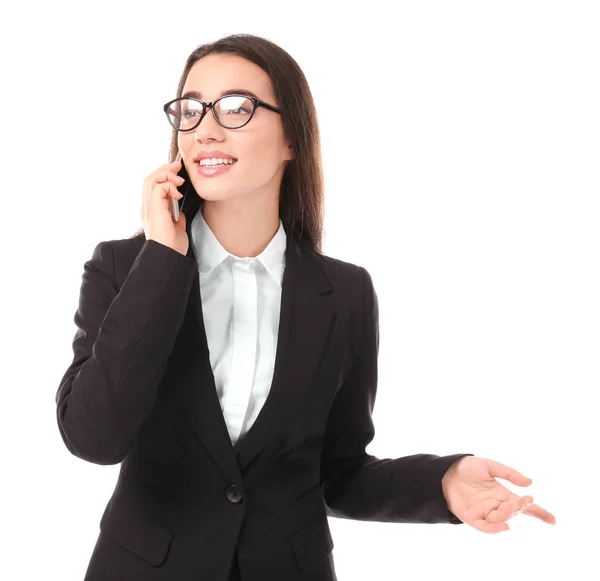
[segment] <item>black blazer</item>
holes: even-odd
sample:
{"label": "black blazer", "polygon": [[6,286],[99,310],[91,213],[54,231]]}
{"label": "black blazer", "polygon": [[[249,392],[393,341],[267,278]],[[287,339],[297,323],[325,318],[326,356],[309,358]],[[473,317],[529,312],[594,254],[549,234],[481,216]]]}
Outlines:
{"label": "black blazer", "polygon": [[[122,463],[116,485],[100,521],[100,530],[84,581],[227,581],[235,552],[244,581],[336,581],[328,516],[366,521],[424,523],[462,522],[449,512],[441,488],[442,475],[464,453],[441,457],[425,454],[382,460],[364,451],[375,435],[372,414],[377,385],[378,303],[371,277],[365,268],[315,253],[288,234],[278,342],[272,386],[264,407],[246,435],[232,446],[215,387],[203,321],[197,264],[191,242],[187,256],[155,241],[136,238],[100,242],[84,266],[78,306],[74,319],[78,328],[73,341],[74,359],[62,378],[56,397],[58,428],[69,452],[91,463],[106,465]],[[193,216],[187,216],[188,235]]]}

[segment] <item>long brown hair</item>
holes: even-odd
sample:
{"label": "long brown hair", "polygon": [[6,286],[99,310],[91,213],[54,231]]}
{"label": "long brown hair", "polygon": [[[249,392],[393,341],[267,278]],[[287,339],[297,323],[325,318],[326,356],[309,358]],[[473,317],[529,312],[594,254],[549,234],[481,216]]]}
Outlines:
{"label": "long brown hair", "polygon": [[[188,57],[179,81],[176,97],[180,97],[190,70],[199,59],[210,54],[236,54],[260,66],[270,77],[275,97],[281,112],[284,132],[294,152],[294,158],[288,161],[283,174],[280,189],[279,214],[286,232],[291,234],[294,239],[305,242],[313,251],[322,254],[324,191],[320,136],[315,106],[309,86],[304,74],[297,63],[286,51],[267,39],[249,34],[233,34],[199,46]],[[190,193],[186,196],[186,220],[201,204],[198,194],[187,204]],[[173,128],[168,162],[174,161],[178,152],[177,131]],[[145,237],[143,227],[132,237]]]}

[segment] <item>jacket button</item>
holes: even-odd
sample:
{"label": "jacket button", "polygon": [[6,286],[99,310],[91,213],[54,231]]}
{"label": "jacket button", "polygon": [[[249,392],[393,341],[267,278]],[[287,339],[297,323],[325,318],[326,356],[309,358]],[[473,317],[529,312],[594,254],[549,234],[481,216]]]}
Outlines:
{"label": "jacket button", "polygon": [[226,493],[227,499],[231,502],[236,504],[242,502],[243,498],[242,495],[237,489],[236,485],[231,485],[227,488]]}

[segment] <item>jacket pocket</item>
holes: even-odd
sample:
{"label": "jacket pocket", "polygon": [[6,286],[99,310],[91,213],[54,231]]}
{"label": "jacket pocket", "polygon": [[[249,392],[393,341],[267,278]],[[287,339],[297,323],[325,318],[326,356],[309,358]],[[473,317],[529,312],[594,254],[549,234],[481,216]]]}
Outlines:
{"label": "jacket pocket", "polygon": [[152,522],[142,515],[124,505],[116,505],[109,501],[100,522],[100,529],[106,536],[150,565],[157,566],[163,564],[169,550],[173,536],[171,532]]}
{"label": "jacket pocket", "polygon": [[299,531],[294,534],[290,540],[298,566],[301,571],[309,571],[325,560],[333,550],[334,544],[329,527],[328,521],[326,515],[320,515]]}

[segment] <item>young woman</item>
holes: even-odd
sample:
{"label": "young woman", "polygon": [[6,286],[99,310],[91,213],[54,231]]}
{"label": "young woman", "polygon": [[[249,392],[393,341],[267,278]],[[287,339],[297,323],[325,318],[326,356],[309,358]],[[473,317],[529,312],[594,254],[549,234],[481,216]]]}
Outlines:
{"label": "young woman", "polygon": [[[86,581],[130,580],[225,581],[229,579],[328,581],[336,580],[328,516],[366,521],[469,524],[490,534],[508,529],[505,521],[520,511],[550,523],[555,519],[528,496],[518,497],[494,479],[500,477],[524,487],[532,481],[496,461],[465,454],[442,456],[423,454],[383,460],[364,452],[374,436],[372,414],[377,387],[378,301],[370,274],[362,267],[321,254],[323,191],[319,134],[313,100],[302,70],[284,50],[264,38],[236,34],[196,48],[186,62],[175,99],[164,106],[173,130],[170,159],[183,159],[159,167],[144,180],[142,207],[143,229],[133,238],[100,242],[84,267],[73,345],[74,359],[61,381],[56,398],[58,426],[69,452],[94,464],[122,464],[115,489],[100,520],[100,531],[85,577]],[[172,203],[182,198],[179,187],[186,193],[178,220],[170,214]]]}

